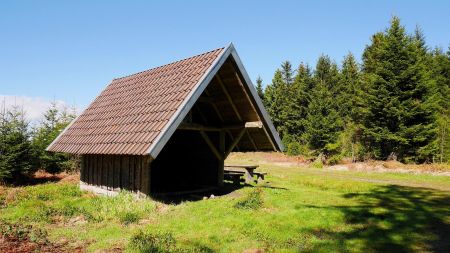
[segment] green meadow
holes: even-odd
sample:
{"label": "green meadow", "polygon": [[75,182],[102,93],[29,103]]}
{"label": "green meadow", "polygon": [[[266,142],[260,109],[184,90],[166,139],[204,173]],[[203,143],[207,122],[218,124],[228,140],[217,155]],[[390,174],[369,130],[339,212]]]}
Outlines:
{"label": "green meadow", "polygon": [[[172,203],[168,200],[138,199],[125,191],[114,197],[98,196],[79,190],[75,180],[51,182],[30,186],[0,188],[0,223],[2,232],[15,236],[41,239],[47,243],[72,251],[106,252],[314,252],[448,252],[450,248],[450,176],[391,172],[339,171],[302,165],[285,165],[264,160],[258,170],[268,173],[266,183],[258,185],[227,186],[227,190],[207,199],[200,196],[196,199],[178,199]],[[260,158],[251,154],[232,156],[232,162],[249,162]],[[29,228],[25,232],[12,231],[23,227]]]}

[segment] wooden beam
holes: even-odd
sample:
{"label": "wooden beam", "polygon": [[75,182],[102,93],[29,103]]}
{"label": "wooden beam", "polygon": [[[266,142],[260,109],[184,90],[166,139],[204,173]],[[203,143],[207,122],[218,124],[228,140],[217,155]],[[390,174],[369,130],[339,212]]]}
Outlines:
{"label": "wooden beam", "polygon": [[261,128],[263,127],[263,123],[260,121],[256,121],[252,122],[246,122],[245,124],[245,128]]}
{"label": "wooden beam", "polygon": [[[233,140],[234,142],[234,138],[230,130],[226,130],[226,132],[229,136],[232,142]],[[237,143],[235,146],[238,152],[240,151],[239,145]]]}
{"label": "wooden beam", "polygon": [[[252,101],[248,93],[248,91],[242,81],[239,75],[235,69],[235,76],[239,84],[244,90],[244,92],[253,109],[254,109],[260,119],[261,119],[261,117],[258,112],[259,112]],[[264,131],[271,144],[275,151],[277,150],[277,148],[274,142],[271,137],[271,136],[266,129],[267,128],[263,128]]]}
{"label": "wooden beam", "polygon": [[[204,124],[208,124],[208,120],[206,116],[203,113],[199,106],[195,106],[202,119],[204,123]],[[223,123],[223,119],[217,107],[214,103],[210,103],[210,104],[213,108],[213,109],[216,113],[216,114],[219,119],[219,121]],[[230,139],[233,141],[233,135],[232,135],[230,130],[225,130]],[[208,90],[205,90],[205,94],[209,96],[210,96]],[[236,144],[236,148],[238,149],[239,152],[239,148]]]}
{"label": "wooden beam", "polygon": [[248,131],[247,130],[246,128],[245,131],[247,134],[247,135],[251,142],[255,150],[259,150],[258,149],[255,142],[254,141],[252,137]]}
{"label": "wooden beam", "polygon": [[217,185],[220,186],[218,187],[223,186],[224,176],[224,168],[225,150],[225,133],[226,132],[222,131],[220,132],[219,133],[219,151],[221,155],[221,159],[219,159],[218,175],[217,180]]}
{"label": "wooden beam", "polygon": [[207,118],[203,113],[197,104],[196,106],[195,104],[195,108],[199,114],[202,119],[202,120],[204,124],[208,124],[208,122]]}
{"label": "wooden beam", "polygon": [[178,129],[183,130],[187,130],[208,131],[219,131],[230,130],[248,128],[262,128],[262,123],[258,121],[254,122],[248,122],[241,124],[231,124],[220,126],[205,126],[200,124],[188,123],[182,123],[178,128]]}
{"label": "wooden beam", "polygon": [[203,138],[213,153],[219,161],[223,159],[223,157],[220,153],[216,148],[208,136],[204,131],[200,131],[200,133]]}
{"label": "wooden beam", "polygon": [[231,152],[238,143],[244,134],[245,134],[246,130],[245,128],[243,129],[242,129],[239,133],[234,139],[233,141],[225,152],[224,157],[226,158]]}
{"label": "wooden beam", "polygon": [[224,129],[219,127],[206,126],[199,124],[190,124],[182,123],[178,128],[178,129],[182,130],[186,130],[203,131],[221,131]]}
{"label": "wooden beam", "polygon": [[220,74],[216,74],[216,79],[221,87],[228,100],[234,111],[236,115],[240,122],[241,120],[242,122],[242,118],[230,95],[227,90],[219,75]]}
{"label": "wooden beam", "polygon": [[216,104],[212,104],[213,108],[216,113],[218,117],[221,122],[224,122],[223,118],[219,110],[218,109],[217,105]]}
{"label": "wooden beam", "polygon": [[196,101],[203,103],[215,103],[213,102],[217,101],[217,99],[213,97],[207,96],[208,97],[202,96]]}
{"label": "wooden beam", "polygon": [[[216,104],[213,103],[211,104],[218,117],[221,122],[224,122],[224,120],[221,114],[216,105]],[[210,96],[210,94],[208,90],[206,88],[205,90],[205,94],[209,96]]]}

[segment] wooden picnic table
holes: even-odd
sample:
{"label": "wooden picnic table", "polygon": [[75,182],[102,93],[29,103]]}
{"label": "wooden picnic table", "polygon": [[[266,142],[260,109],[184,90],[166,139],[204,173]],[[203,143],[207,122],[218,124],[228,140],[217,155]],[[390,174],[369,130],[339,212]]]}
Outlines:
{"label": "wooden picnic table", "polygon": [[[258,172],[253,171],[260,166],[256,165],[226,165],[223,167],[227,168],[231,168],[244,169],[244,174],[245,182],[248,183],[255,182],[257,183],[261,181],[264,181],[264,176],[268,173]],[[233,172],[241,172],[239,171],[228,170],[226,171]],[[256,176],[257,177],[255,181],[254,176]]]}

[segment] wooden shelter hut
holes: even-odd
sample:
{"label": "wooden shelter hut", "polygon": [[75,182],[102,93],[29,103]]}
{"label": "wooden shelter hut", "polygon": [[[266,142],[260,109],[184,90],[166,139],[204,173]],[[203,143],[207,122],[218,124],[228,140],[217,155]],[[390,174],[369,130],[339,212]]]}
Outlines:
{"label": "wooden shelter hut", "polygon": [[281,141],[233,45],[225,47],[138,73],[113,80],[100,94],[46,149],[53,152],[63,152],[81,155],[81,169],[80,188],[111,195],[122,189],[145,194],[189,190],[210,186],[219,186],[223,184],[225,158],[233,151],[283,150]]}

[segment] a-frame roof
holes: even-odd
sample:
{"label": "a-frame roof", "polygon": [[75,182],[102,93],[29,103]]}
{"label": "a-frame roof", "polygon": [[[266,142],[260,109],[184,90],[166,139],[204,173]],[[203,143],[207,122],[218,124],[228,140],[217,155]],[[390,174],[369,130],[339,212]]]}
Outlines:
{"label": "a-frame roof", "polygon": [[232,58],[244,80],[242,84],[247,86],[247,92],[263,124],[265,131],[275,150],[282,150],[281,141],[252,84],[233,45],[231,44],[225,48],[221,48],[176,62],[113,80],[89,106],[86,110],[71,123],[48,147],[48,151],[72,153],[77,154],[115,154],[150,155],[155,159],[162,149],[226,60]]}

